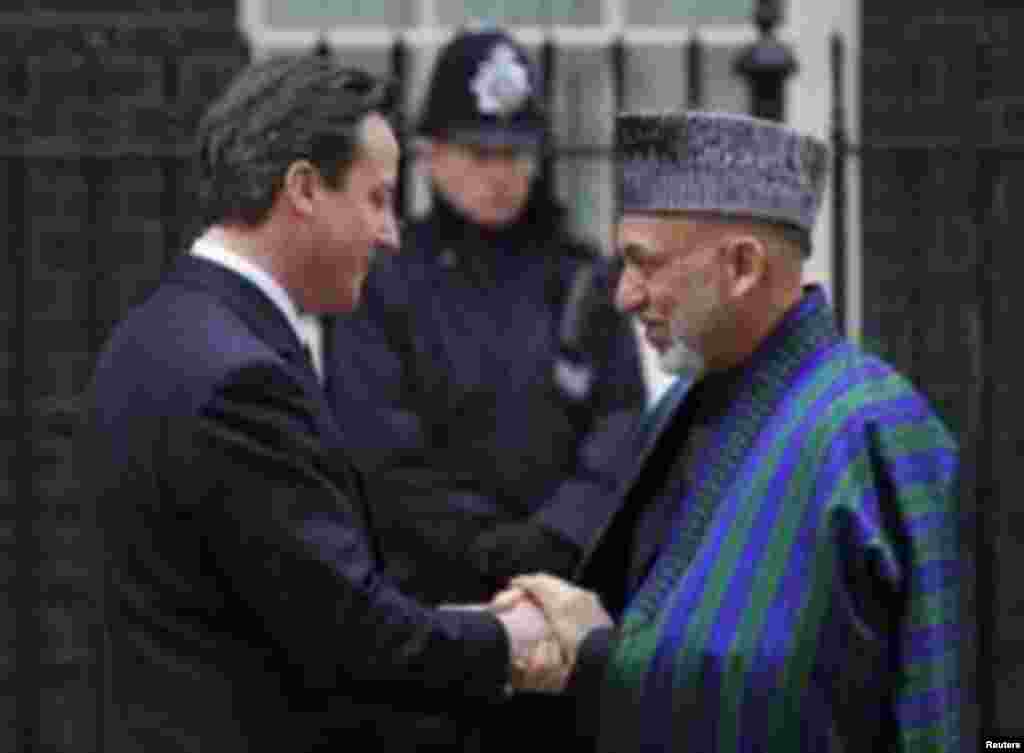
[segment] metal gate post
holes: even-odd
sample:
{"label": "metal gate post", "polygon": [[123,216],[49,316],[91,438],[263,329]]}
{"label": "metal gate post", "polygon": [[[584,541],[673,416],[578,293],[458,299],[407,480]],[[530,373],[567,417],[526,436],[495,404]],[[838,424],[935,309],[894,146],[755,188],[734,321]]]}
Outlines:
{"label": "metal gate post", "polygon": [[735,63],[735,71],[747,80],[751,95],[751,112],[754,116],[779,121],[784,121],[785,107],[784,85],[786,81],[798,68],[798,63],[790,47],[776,38],[775,30],[782,20],[782,0],[758,0],[753,20],[760,33],[759,39],[742,50]]}
{"label": "metal gate post", "polygon": [[407,204],[409,192],[410,168],[411,163],[410,152],[414,142],[409,124],[411,120],[407,115],[407,96],[409,76],[409,46],[403,35],[399,34],[394,37],[390,52],[390,68],[392,107],[392,118],[401,146],[399,159],[395,201],[399,216],[402,221],[406,220],[411,212]]}
{"label": "metal gate post", "polygon": [[845,93],[845,48],[843,39],[837,32],[830,40],[832,76],[831,136],[833,153],[832,172],[832,203],[833,303],[840,332],[846,334],[848,322],[847,272],[848,200],[846,187],[847,173],[847,160],[850,148],[846,124]]}

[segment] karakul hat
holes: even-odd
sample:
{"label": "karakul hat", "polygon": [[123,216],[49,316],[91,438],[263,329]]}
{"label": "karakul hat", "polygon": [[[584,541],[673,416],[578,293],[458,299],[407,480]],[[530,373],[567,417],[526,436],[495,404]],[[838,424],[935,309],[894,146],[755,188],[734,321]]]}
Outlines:
{"label": "karakul hat", "polygon": [[652,113],[623,113],[617,118],[616,147],[622,213],[671,211],[702,212],[785,223],[811,233],[820,206],[829,165],[829,148],[819,140],[778,123],[731,113],[688,111]]}

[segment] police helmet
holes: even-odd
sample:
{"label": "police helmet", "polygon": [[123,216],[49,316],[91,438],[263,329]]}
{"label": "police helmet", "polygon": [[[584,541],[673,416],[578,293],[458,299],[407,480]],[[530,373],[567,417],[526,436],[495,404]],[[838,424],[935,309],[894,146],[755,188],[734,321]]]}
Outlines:
{"label": "police helmet", "polygon": [[524,48],[506,32],[496,27],[476,27],[461,29],[439,54],[432,73],[419,126],[421,135],[438,140],[487,146],[533,149],[541,146],[547,125],[537,72]]}

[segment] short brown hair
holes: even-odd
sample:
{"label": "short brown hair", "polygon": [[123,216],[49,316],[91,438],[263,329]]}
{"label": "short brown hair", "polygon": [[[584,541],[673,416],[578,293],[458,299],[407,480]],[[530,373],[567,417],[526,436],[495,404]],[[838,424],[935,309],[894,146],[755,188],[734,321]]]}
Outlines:
{"label": "short brown hair", "polygon": [[305,55],[296,57],[274,58],[250,65],[236,77],[221,96],[211,104],[200,121],[196,146],[200,209],[207,224],[232,219],[253,225],[264,221],[290,164],[306,158],[319,169],[329,185],[337,187],[355,158],[363,119],[373,111],[387,116],[391,107],[391,87],[362,70],[342,66],[328,55]]}

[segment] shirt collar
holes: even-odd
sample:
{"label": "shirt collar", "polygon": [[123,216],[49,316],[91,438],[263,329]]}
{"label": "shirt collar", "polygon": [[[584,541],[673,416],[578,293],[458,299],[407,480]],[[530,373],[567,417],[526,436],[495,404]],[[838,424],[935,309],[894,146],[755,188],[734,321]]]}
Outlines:
{"label": "shirt collar", "polygon": [[192,254],[233,271],[254,285],[266,295],[283,314],[301,343],[308,342],[304,330],[303,318],[291,298],[282,286],[268,273],[256,264],[226,247],[222,241],[207,231],[193,242],[191,249]]}

